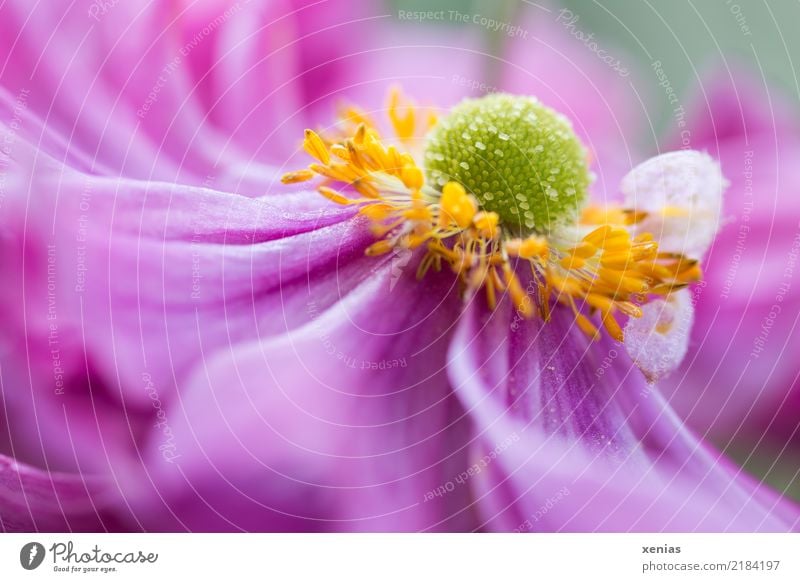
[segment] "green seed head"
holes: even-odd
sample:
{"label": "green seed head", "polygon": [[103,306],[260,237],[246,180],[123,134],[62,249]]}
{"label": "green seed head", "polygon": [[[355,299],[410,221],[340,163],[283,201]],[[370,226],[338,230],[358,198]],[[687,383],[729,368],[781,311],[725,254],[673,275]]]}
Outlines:
{"label": "green seed head", "polygon": [[534,98],[499,93],[480,98],[464,100],[435,126],[428,137],[425,158],[426,171],[430,182],[440,188],[449,181],[457,181],[476,197],[484,210],[496,212],[507,229],[516,234],[547,233],[554,227],[574,219],[585,201],[591,178],[587,165],[585,150],[565,117],[540,103]]}

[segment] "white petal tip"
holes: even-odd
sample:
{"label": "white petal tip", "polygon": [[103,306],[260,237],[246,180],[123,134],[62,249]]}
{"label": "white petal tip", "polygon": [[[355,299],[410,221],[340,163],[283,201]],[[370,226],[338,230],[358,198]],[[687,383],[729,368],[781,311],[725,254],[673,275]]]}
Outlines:
{"label": "white petal tip", "polygon": [[701,258],[710,245],[719,227],[723,193],[728,184],[722,174],[720,164],[706,153],[692,150],[682,150],[656,156],[637,166],[623,178],[621,186],[626,206],[648,213],[647,218],[636,227],[640,230],[650,232],[655,236],[663,250],[681,253],[694,258]]}
{"label": "white petal tip", "polygon": [[688,288],[671,294],[665,299],[659,299],[643,306],[641,318],[631,318],[626,325],[624,333],[624,345],[629,355],[650,382],[655,382],[667,375],[679,366],[687,352],[694,311],[691,295]]}

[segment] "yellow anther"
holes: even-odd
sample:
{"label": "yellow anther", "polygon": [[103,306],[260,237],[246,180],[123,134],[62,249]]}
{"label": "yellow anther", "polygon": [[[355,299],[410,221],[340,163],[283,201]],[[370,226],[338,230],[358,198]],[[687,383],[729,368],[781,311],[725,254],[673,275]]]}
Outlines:
{"label": "yellow anther", "polygon": [[493,239],[497,237],[499,233],[499,216],[494,212],[486,212],[482,211],[477,213],[474,218],[474,224],[480,235],[488,239]]}
{"label": "yellow anther", "polygon": [[419,234],[411,234],[406,237],[406,243],[409,249],[413,249],[418,247],[430,239],[431,234],[429,230],[428,232],[423,233]]}
{"label": "yellow anther", "polygon": [[624,224],[628,225],[632,225],[637,224],[641,222],[648,216],[648,212],[643,211],[629,210],[624,210],[625,219],[624,220]]}
{"label": "yellow anther", "polygon": [[678,280],[684,282],[691,282],[700,280],[702,277],[702,272],[701,268],[699,264],[695,264],[684,271],[681,271],[678,275]]}
{"label": "yellow anther", "polygon": [[280,181],[284,184],[290,184],[308,181],[313,178],[315,174],[310,170],[300,170],[298,171],[290,172],[283,174]]}
{"label": "yellow anther", "polygon": [[380,194],[376,187],[368,182],[359,179],[353,182],[353,187],[362,195],[367,198],[371,198],[375,199],[380,198]]}
{"label": "yellow anther", "polygon": [[630,302],[625,301],[621,302],[617,302],[615,305],[622,313],[631,317],[638,318],[642,317],[643,313],[640,307]]}
{"label": "yellow anther", "polygon": [[401,179],[406,187],[413,190],[419,190],[424,185],[424,178],[422,170],[413,164],[406,164],[403,168],[401,174]]}
{"label": "yellow anther", "polygon": [[364,160],[356,145],[353,141],[349,140],[346,143],[346,151],[347,155],[343,158],[362,171],[366,169],[366,165]]}
{"label": "yellow anther", "polygon": [[649,242],[645,243],[636,243],[631,250],[631,256],[633,260],[638,261],[654,258],[658,251],[658,244],[655,242]]}
{"label": "yellow anther", "polygon": [[367,131],[367,125],[362,122],[358,126],[354,135],[353,140],[355,144],[360,145],[364,143],[365,138]]}
{"label": "yellow anther", "polygon": [[339,111],[338,117],[344,121],[356,125],[362,125],[367,128],[375,126],[374,124],[367,114],[357,107],[351,106]]}
{"label": "yellow anther", "polygon": [[385,219],[394,212],[394,208],[388,204],[376,203],[363,206],[358,212],[366,216],[371,220],[376,221],[381,221]]}
{"label": "yellow anther", "polygon": [[432,218],[432,214],[430,209],[426,206],[419,206],[417,207],[413,207],[403,211],[403,217],[409,220],[418,221],[430,221]]}
{"label": "yellow anther", "polygon": [[516,248],[516,253],[520,258],[527,259],[540,258],[538,259],[547,260],[549,253],[549,246],[546,238],[534,235],[519,242]]}
{"label": "yellow anther", "polygon": [[560,294],[579,297],[585,294],[584,288],[578,280],[572,277],[561,277],[551,272],[549,278],[551,286]]}
{"label": "yellow anther", "polygon": [[399,152],[395,146],[391,145],[386,150],[386,164],[384,169],[388,172],[395,175],[399,175],[402,170],[404,163]]}
{"label": "yellow anther", "polygon": [[401,98],[399,90],[395,89],[391,92],[389,104],[389,116],[395,132],[399,138],[405,140],[414,136],[415,122],[415,112],[414,107],[411,103],[404,106],[404,114],[400,112],[401,106]]}
{"label": "yellow anther", "polygon": [[303,144],[303,149],[310,155],[322,163],[326,165],[330,162],[330,154],[323,141],[317,133],[310,129],[306,129]]}
{"label": "yellow anther", "polygon": [[620,342],[624,342],[624,335],[622,330],[618,323],[610,312],[603,313],[603,318],[602,320],[605,328],[611,337]]}
{"label": "yellow anther", "polygon": [[568,269],[579,269],[583,267],[585,263],[585,259],[578,257],[574,255],[569,255],[560,259],[560,264],[563,268]]}
{"label": "yellow anther", "polygon": [[614,306],[613,300],[606,296],[594,293],[590,293],[586,295],[586,301],[590,306],[603,312],[610,311]]}
{"label": "yellow anther", "polygon": [[461,185],[455,182],[448,182],[443,188],[440,202],[442,211],[440,215],[441,226],[447,226],[452,222],[462,229],[468,227],[471,223],[477,211],[477,206],[474,200],[469,196]]}
{"label": "yellow anther", "polygon": [[[494,310],[496,307],[496,302],[495,281],[493,277],[489,276],[485,278],[484,288],[485,286],[485,293],[486,291],[487,304],[490,310]],[[476,283],[479,287],[480,282]]]}
{"label": "yellow anther", "polygon": [[324,197],[331,201],[341,205],[348,205],[353,203],[353,201],[347,197],[343,196],[334,190],[327,187],[321,186],[317,189]]}
{"label": "yellow anther", "polygon": [[528,319],[533,313],[533,306],[531,301],[524,291],[517,277],[514,272],[506,262],[503,271],[505,281],[510,296],[515,307],[519,313]]}
{"label": "yellow anther", "polygon": [[316,173],[331,179],[334,180],[349,183],[353,182],[361,177],[361,176],[353,166],[342,164],[334,164],[328,165],[316,164],[312,164],[308,167]]}
{"label": "yellow anther", "polygon": [[674,273],[664,265],[653,262],[641,262],[636,267],[637,272],[645,276],[653,278],[653,279],[668,280],[674,277]]}
{"label": "yellow anther", "polygon": [[611,227],[606,236],[599,245],[606,251],[617,251],[630,248],[631,244],[631,238],[629,233],[625,228]]}
{"label": "yellow anther", "polygon": [[569,250],[568,253],[577,257],[585,259],[594,256],[598,250],[596,246],[584,240],[577,246]]}
{"label": "yellow anther", "polygon": [[641,293],[647,289],[647,284],[645,280],[637,277],[636,275],[627,271],[619,271],[600,267],[598,274],[598,279],[618,293]]}
{"label": "yellow anther", "polygon": [[330,152],[335,155],[339,158],[345,161],[350,161],[350,155],[347,147],[337,143],[332,145],[330,149]]}
{"label": "yellow anther", "polygon": [[590,339],[595,340],[599,339],[599,332],[596,326],[586,317],[582,314],[576,312],[575,317],[576,323],[583,333],[585,333]]}
{"label": "yellow anther", "polygon": [[363,146],[365,152],[374,163],[374,168],[385,170],[391,167],[392,164],[386,149],[381,142],[378,137],[371,133],[367,133]]}
{"label": "yellow anther", "polygon": [[588,206],[581,213],[580,221],[584,224],[627,224],[627,217],[624,210],[618,207],[610,206],[606,207],[600,206]]}
{"label": "yellow anther", "polygon": [[383,239],[374,243],[367,248],[365,252],[366,256],[376,256],[385,254],[391,251],[394,247],[390,240]]}
{"label": "yellow anther", "polygon": [[624,251],[614,251],[610,252],[606,251],[600,256],[600,265],[611,269],[620,270],[627,268],[633,264],[633,260],[630,252]]}
{"label": "yellow anther", "polygon": [[667,295],[673,292],[686,287],[689,283],[664,283],[650,288],[647,290],[648,294],[661,295]]}
{"label": "yellow anther", "polygon": [[606,224],[606,225],[601,226],[592,231],[584,237],[583,242],[598,247],[602,247],[604,241],[612,230],[611,226]]}

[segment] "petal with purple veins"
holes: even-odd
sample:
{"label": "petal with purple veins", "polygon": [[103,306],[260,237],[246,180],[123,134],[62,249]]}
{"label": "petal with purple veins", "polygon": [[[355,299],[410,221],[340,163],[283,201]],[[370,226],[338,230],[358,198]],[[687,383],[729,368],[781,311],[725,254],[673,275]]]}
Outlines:
{"label": "petal with purple veins", "polygon": [[[484,450],[490,450],[512,434],[520,439],[502,451],[486,470],[477,502],[486,528],[499,530],[546,531],[786,531],[798,529],[800,508],[753,480],[702,443],[683,426],[656,389],[647,384],[619,346],[607,338],[590,345],[571,319],[555,313],[545,332],[537,325],[524,325],[509,333],[513,317],[506,308],[489,315],[474,306],[462,319],[450,350],[449,371],[453,386],[474,422]],[[561,338],[554,342],[545,333]]]}

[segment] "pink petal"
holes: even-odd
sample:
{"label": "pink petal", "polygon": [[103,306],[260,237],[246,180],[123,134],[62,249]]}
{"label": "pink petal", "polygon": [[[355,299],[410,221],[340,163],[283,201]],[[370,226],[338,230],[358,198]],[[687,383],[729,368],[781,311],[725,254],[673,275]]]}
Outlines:
{"label": "pink petal", "polygon": [[655,388],[649,387],[624,354],[623,348],[607,339],[590,345],[566,314],[556,312],[550,323],[523,322],[516,331],[508,332],[514,316],[504,309],[488,316],[473,306],[462,322],[451,346],[449,372],[455,389],[473,419],[484,450],[498,450],[498,444],[516,436],[518,441],[501,450],[485,472],[479,500],[486,526],[498,530],[547,531],[785,531],[798,528],[800,509],[753,481],[709,449],[685,429]]}
{"label": "pink petal", "polygon": [[449,389],[443,363],[458,305],[447,277],[419,286],[413,268],[397,270],[385,263],[340,302],[325,311],[312,293],[305,309],[313,314],[313,321],[283,336],[252,342],[208,359],[167,412],[178,457],[166,463],[157,441],[148,448],[146,469],[163,501],[147,490],[139,492],[138,515],[149,529],[252,530],[352,530],[407,531],[470,528],[469,487],[460,487],[439,496],[431,494],[466,469],[467,420]]}
{"label": "pink petal", "polygon": [[[800,121],[782,95],[742,71],[734,68],[733,76],[717,75],[697,89],[691,111],[693,146],[705,148],[719,159],[726,177],[731,181],[723,206],[722,227],[704,264],[704,284],[696,289],[696,318],[689,351],[682,368],[662,385],[676,408],[692,427],[727,447],[738,434],[745,448],[762,439],[765,446],[783,450],[787,464],[800,443],[796,410],[800,402],[797,362],[789,355],[800,350],[800,328],[796,315],[800,310],[797,294],[781,290],[798,275],[786,271],[796,240],[800,202],[796,194],[800,188],[798,128]],[[767,453],[758,448],[753,454],[760,457]],[[777,302],[780,313],[771,317]]]}
{"label": "pink petal", "polygon": [[4,455],[0,455],[0,531],[7,533],[11,532],[96,531],[104,529],[101,517],[110,488],[107,483],[90,477],[44,471],[31,466],[22,464]]}
{"label": "pink petal", "polygon": [[109,472],[117,459],[135,457],[143,441],[151,437],[150,423],[155,414],[153,391],[146,389],[145,375],[156,387],[157,401],[167,403],[176,397],[176,381],[190,372],[203,354],[260,336],[282,333],[309,320],[303,307],[312,281],[321,310],[334,303],[375,266],[362,253],[373,238],[359,221],[346,221],[353,213],[311,192],[290,192],[269,197],[246,198],[207,188],[88,175],[65,167],[46,154],[34,151],[21,130],[4,165],[3,258],[0,267],[5,283],[0,294],[0,307],[6,331],[0,353],[4,379],[16,389],[3,391],[8,427],[17,458],[61,469]]}

